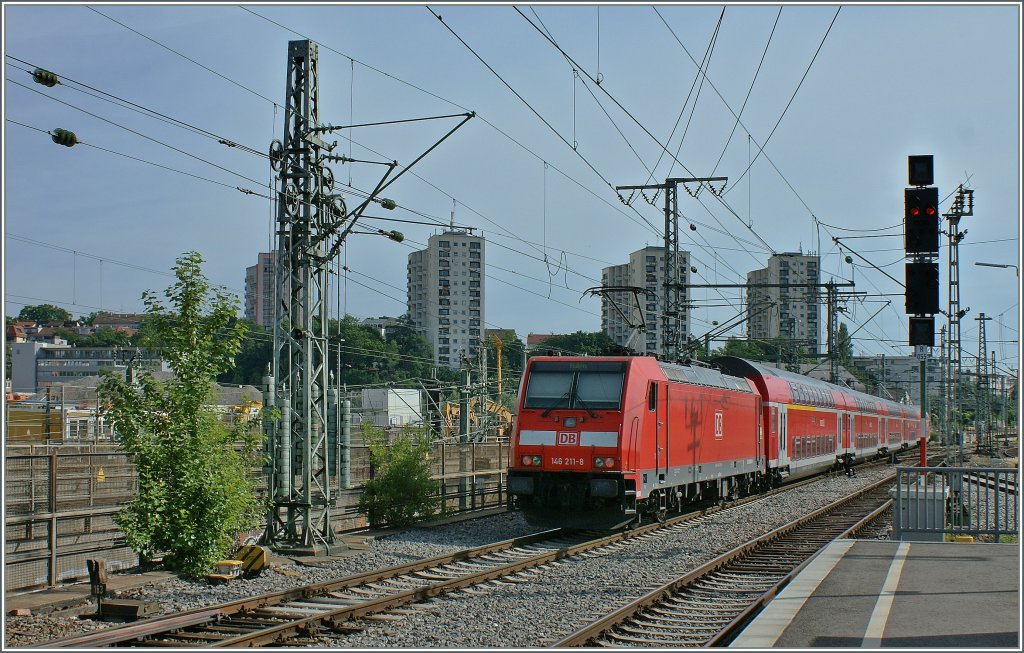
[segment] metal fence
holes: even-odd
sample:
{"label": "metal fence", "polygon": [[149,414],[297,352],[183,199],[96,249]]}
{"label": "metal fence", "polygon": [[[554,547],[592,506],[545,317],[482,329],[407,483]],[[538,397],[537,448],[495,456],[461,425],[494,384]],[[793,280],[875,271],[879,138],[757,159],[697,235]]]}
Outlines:
{"label": "metal fence", "polygon": [[894,539],[943,541],[947,535],[970,535],[997,542],[1004,536],[1015,536],[1019,534],[1020,506],[1018,496],[1018,470],[1013,468],[918,467],[898,467],[897,472],[897,486],[890,492],[895,501],[893,516]]}
{"label": "metal fence", "polygon": [[[130,455],[111,445],[75,446],[18,445],[6,447],[4,484],[6,507],[4,565],[4,592],[54,586],[87,578],[86,559],[104,559],[108,570],[114,571],[138,565],[138,557],[125,545],[123,535],[112,519],[122,505],[137,489],[137,475]],[[437,443],[431,453],[431,472],[439,484],[439,493],[446,510],[452,512],[504,506],[509,444],[497,442],[469,443]],[[350,451],[351,468],[350,487],[338,490],[336,507],[332,510],[332,521],[339,530],[366,526],[365,517],[356,510],[363,484],[370,477],[369,450],[364,444],[355,444]],[[265,491],[265,484],[259,484],[258,491]],[[258,531],[247,535],[258,538]]]}

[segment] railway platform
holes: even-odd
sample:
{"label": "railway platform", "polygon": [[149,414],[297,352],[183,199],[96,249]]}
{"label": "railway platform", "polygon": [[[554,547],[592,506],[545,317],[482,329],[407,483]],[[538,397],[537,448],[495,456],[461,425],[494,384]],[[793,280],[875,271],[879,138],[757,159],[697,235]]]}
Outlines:
{"label": "railway platform", "polygon": [[919,648],[926,649],[963,648],[1020,648],[1020,545],[1006,544],[837,540],[824,549],[765,608],[729,646],[736,648]]}

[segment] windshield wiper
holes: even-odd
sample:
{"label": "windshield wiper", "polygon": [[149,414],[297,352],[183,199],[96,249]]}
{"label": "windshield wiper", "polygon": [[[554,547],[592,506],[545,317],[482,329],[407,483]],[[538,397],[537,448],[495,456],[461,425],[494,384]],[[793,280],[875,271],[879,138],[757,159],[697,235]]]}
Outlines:
{"label": "windshield wiper", "polygon": [[[557,399],[548,407],[541,413],[541,417],[546,417],[550,412],[552,410],[558,407],[564,399],[568,399],[571,391],[567,391]],[[568,402],[565,407],[568,408]]]}
{"label": "windshield wiper", "polygon": [[592,418],[597,418],[598,416],[588,405],[585,401],[576,394],[575,401],[584,407],[584,408]]}

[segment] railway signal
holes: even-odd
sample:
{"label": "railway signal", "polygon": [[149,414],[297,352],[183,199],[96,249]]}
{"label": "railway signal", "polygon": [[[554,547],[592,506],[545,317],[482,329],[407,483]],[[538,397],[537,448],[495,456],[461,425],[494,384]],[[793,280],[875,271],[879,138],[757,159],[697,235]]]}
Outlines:
{"label": "railway signal", "polygon": [[909,345],[918,346],[934,347],[934,316],[930,315],[923,317],[909,317]]}
{"label": "railway signal", "polygon": [[905,250],[908,255],[938,255],[939,218],[938,203],[938,189],[934,187],[905,189]]}
{"label": "railway signal", "polygon": [[910,262],[905,264],[905,276],[906,282],[905,305],[907,313],[913,315],[933,315],[939,311],[939,277],[938,264],[934,262]]}
{"label": "railway signal", "polygon": [[909,344],[915,346],[934,346],[934,314],[939,312],[939,276],[937,263],[940,219],[938,189],[931,185],[934,180],[933,155],[910,155],[908,159],[908,182],[911,187],[904,190],[904,222],[905,252],[910,261],[905,264],[905,306],[907,314],[911,315],[909,325]]}

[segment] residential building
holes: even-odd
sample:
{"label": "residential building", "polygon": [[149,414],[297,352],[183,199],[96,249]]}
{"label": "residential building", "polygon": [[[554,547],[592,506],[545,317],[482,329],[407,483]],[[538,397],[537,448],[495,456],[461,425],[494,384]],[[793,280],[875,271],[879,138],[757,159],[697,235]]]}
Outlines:
{"label": "residential building", "polygon": [[436,363],[454,369],[460,369],[462,357],[475,362],[484,331],[485,265],[484,238],[459,230],[452,229],[429,237],[427,249],[411,253],[408,258],[408,314],[413,324],[432,345]]}
{"label": "residential building", "polygon": [[401,318],[384,316],[373,318],[366,318],[360,322],[360,326],[369,327],[374,329],[386,340],[391,330],[397,326],[402,324]]}
{"label": "residential building", "polygon": [[78,378],[98,375],[104,370],[124,372],[130,363],[134,369],[169,371],[169,367],[160,357],[159,353],[135,347],[70,347],[64,343],[60,345],[34,342],[12,344],[12,391],[17,392],[39,392],[50,386],[55,386]]}
{"label": "residential building", "polygon": [[[869,384],[865,391],[871,394],[898,401],[907,400],[914,404],[920,403],[920,360],[913,356],[879,356],[853,356],[852,367],[860,372],[868,375],[875,381],[873,385]],[[939,393],[944,381],[944,362],[942,358],[934,357],[927,359],[926,382],[930,396]]]}
{"label": "residential building", "polygon": [[[812,354],[821,354],[819,285],[820,281],[820,258],[816,255],[804,255],[800,253],[780,253],[770,257],[766,268],[752,271],[747,276],[747,333],[749,338],[767,340],[781,337],[799,341]],[[778,287],[788,283],[790,287]]]}
{"label": "residential building", "polygon": [[245,283],[245,318],[268,329],[272,329],[274,325],[274,304],[276,252],[259,253],[256,265],[246,268]]}
{"label": "residential building", "polygon": [[[648,246],[630,254],[628,263],[602,268],[602,287],[627,286],[641,288],[645,291],[637,295],[638,303],[632,292],[623,292],[602,296],[602,330],[618,345],[631,348],[639,353],[660,353],[662,346],[662,316],[664,312],[665,247]],[[688,341],[691,331],[690,313],[687,309],[689,294],[687,288],[680,290],[680,343],[684,345]],[[690,252],[680,250],[677,261],[680,283],[687,284],[690,278]],[[640,333],[636,327],[642,324],[645,332]]]}
{"label": "residential building", "polygon": [[121,331],[129,335],[133,335],[140,327],[145,315],[132,313],[112,313],[102,312],[94,316],[91,325],[90,332],[94,332],[102,328],[109,328],[114,330]]}

